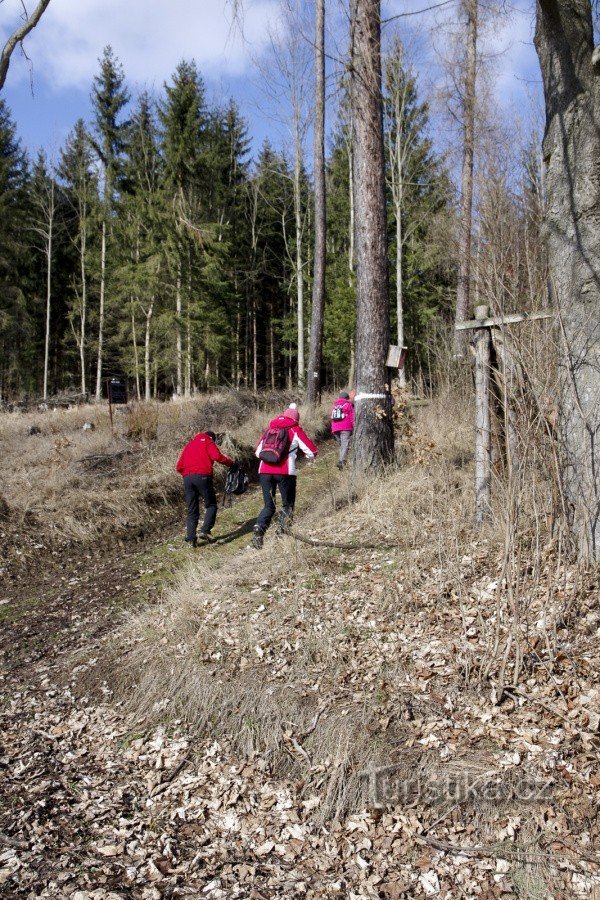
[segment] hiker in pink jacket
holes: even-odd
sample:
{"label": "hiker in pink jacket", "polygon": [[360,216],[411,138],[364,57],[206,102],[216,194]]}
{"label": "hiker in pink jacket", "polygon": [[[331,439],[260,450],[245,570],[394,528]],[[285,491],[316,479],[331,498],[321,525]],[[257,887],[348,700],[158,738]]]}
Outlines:
{"label": "hiker in pink jacket", "polygon": [[256,456],[261,460],[259,468],[259,479],[263,495],[264,506],[259,515],[253,530],[252,546],[259,550],[263,544],[263,537],[276,511],[275,496],[278,488],[283,502],[277,531],[282,532],[292,520],[296,494],[296,459],[298,450],[311,460],[319,453],[317,447],[299,425],[300,415],[294,403],[281,415],[274,418],[263,433],[256,448]]}
{"label": "hiker in pink jacket", "polygon": [[339,456],[337,467],[341,470],[344,466],[346,462],[351,438],[354,427],[354,419],[355,417],[354,406],[347,391],[342,391],[334,403],[330,415],[332,433],[339,445]]}

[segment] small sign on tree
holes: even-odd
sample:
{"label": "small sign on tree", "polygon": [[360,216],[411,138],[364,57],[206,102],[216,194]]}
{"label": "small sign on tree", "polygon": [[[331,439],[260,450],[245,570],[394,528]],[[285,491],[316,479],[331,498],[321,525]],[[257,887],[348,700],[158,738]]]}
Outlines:
{"label": "small sign on tree", "polygon": [[389,345],[386,366],[390,368],[402,369],[404,365],[406,350],[406,346]]}

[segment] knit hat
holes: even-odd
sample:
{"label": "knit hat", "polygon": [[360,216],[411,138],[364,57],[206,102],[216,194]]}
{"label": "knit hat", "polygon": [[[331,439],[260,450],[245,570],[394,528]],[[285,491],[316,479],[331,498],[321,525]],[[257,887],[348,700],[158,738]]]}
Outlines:
{"label": "knit hat", "polygon": [[349,400],[349,393],[345,391],[341,391],[339,394],[339,399]]}
{"label": "knit hat", "polygon": [[297,407],[297,403],[291,403],[289,407],[283,412],[283,416],[290,418],[298,424],[300,417]]}

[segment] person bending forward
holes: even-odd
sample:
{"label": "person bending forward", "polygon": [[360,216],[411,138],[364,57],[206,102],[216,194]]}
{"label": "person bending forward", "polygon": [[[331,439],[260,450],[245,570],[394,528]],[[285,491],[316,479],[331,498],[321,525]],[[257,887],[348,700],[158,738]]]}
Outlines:
{"label": "person bending forward", "polygon": [[183,477],[185,498],[187,511],[185,541],[197,547],[197,528],[199,520],[199,502],[202,497],[205,509],[205,513],[200,535],[201,541],[212,542],[211,532],[216,520],[217,510],[217,500],[213,480],[213,466],[215,462],[231,467],[235,461],[224,455],[216,445],[214,432],[208,431],[198,434],[184,447],[176,466],[177,470]]}

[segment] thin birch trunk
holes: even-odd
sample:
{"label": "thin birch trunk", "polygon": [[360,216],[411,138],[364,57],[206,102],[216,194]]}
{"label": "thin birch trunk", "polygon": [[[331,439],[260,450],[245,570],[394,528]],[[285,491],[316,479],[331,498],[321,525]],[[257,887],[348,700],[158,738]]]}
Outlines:
{"label": "thin birch trunk", "polygon": [[101,232],[101,254],[100,277],[99,313],[98,334],[98,343],[95,396],[97,401],[101,400],[102,384],[103,348],[105,309],[106,256],[106,221],[103,217]]}
{"label": "thin birch trunk", "polygon": [[302,151],[299,126],[299,112],[296,104],[294,111],[294,188],[295,240],[296,248],[295,261],[297,292],[297,379],[299,388],[303,388],[305,377],[304,324],[304,267],[302,241],[301,175],[302,171]]}
{"label": "thin birch trunk", "polygon": [[176,389],[176,397],[182,397],[182,335],[181,326],[182,308],[181,285],[181,269],[179,264],[176,283]]}
{"label": "thin birch trunk", "polygon": [[151,398],[151,347],[150,343],[151,331],[151,321],[153,313],[154,303],[154,297],[152,297],[151,303],[145,314],[146,319],[145,328],[144,355],[145,398],[148,402]]}
{"label": "thin birch trunk", "polygon": [[55,203],[55,189],[53,179],[50,179],[50,191],[48,199],[48,223],[46,253],[47,263],[46,298],[46,318],[45,339],[44,362],[43,391],[43,399],[46,400],[48,395],[48,376],[49,356],[50,334],[51,310],[51,300],[52,296],[51,287],[52,265],[52,251]]}
{"label": "thin birch trunk", "polygon": [[85,397],[87,390],[85,348],[87,307],[87,283],[86,260],[87,234],[87,226],[82,231],[80,252],[81,290],[81,313],[80,332],[79,349],[81,372],[81,385],[82,393]]}
{"label": "thin birch trunk", "polygon": [[140,377],[139,362],[139,358],[137,342],[135,312],[135,307],[132,299],[131,306],[132,343],[133,344],[134,366],[136,389],[137,400],[140,401],[141,397]]}

